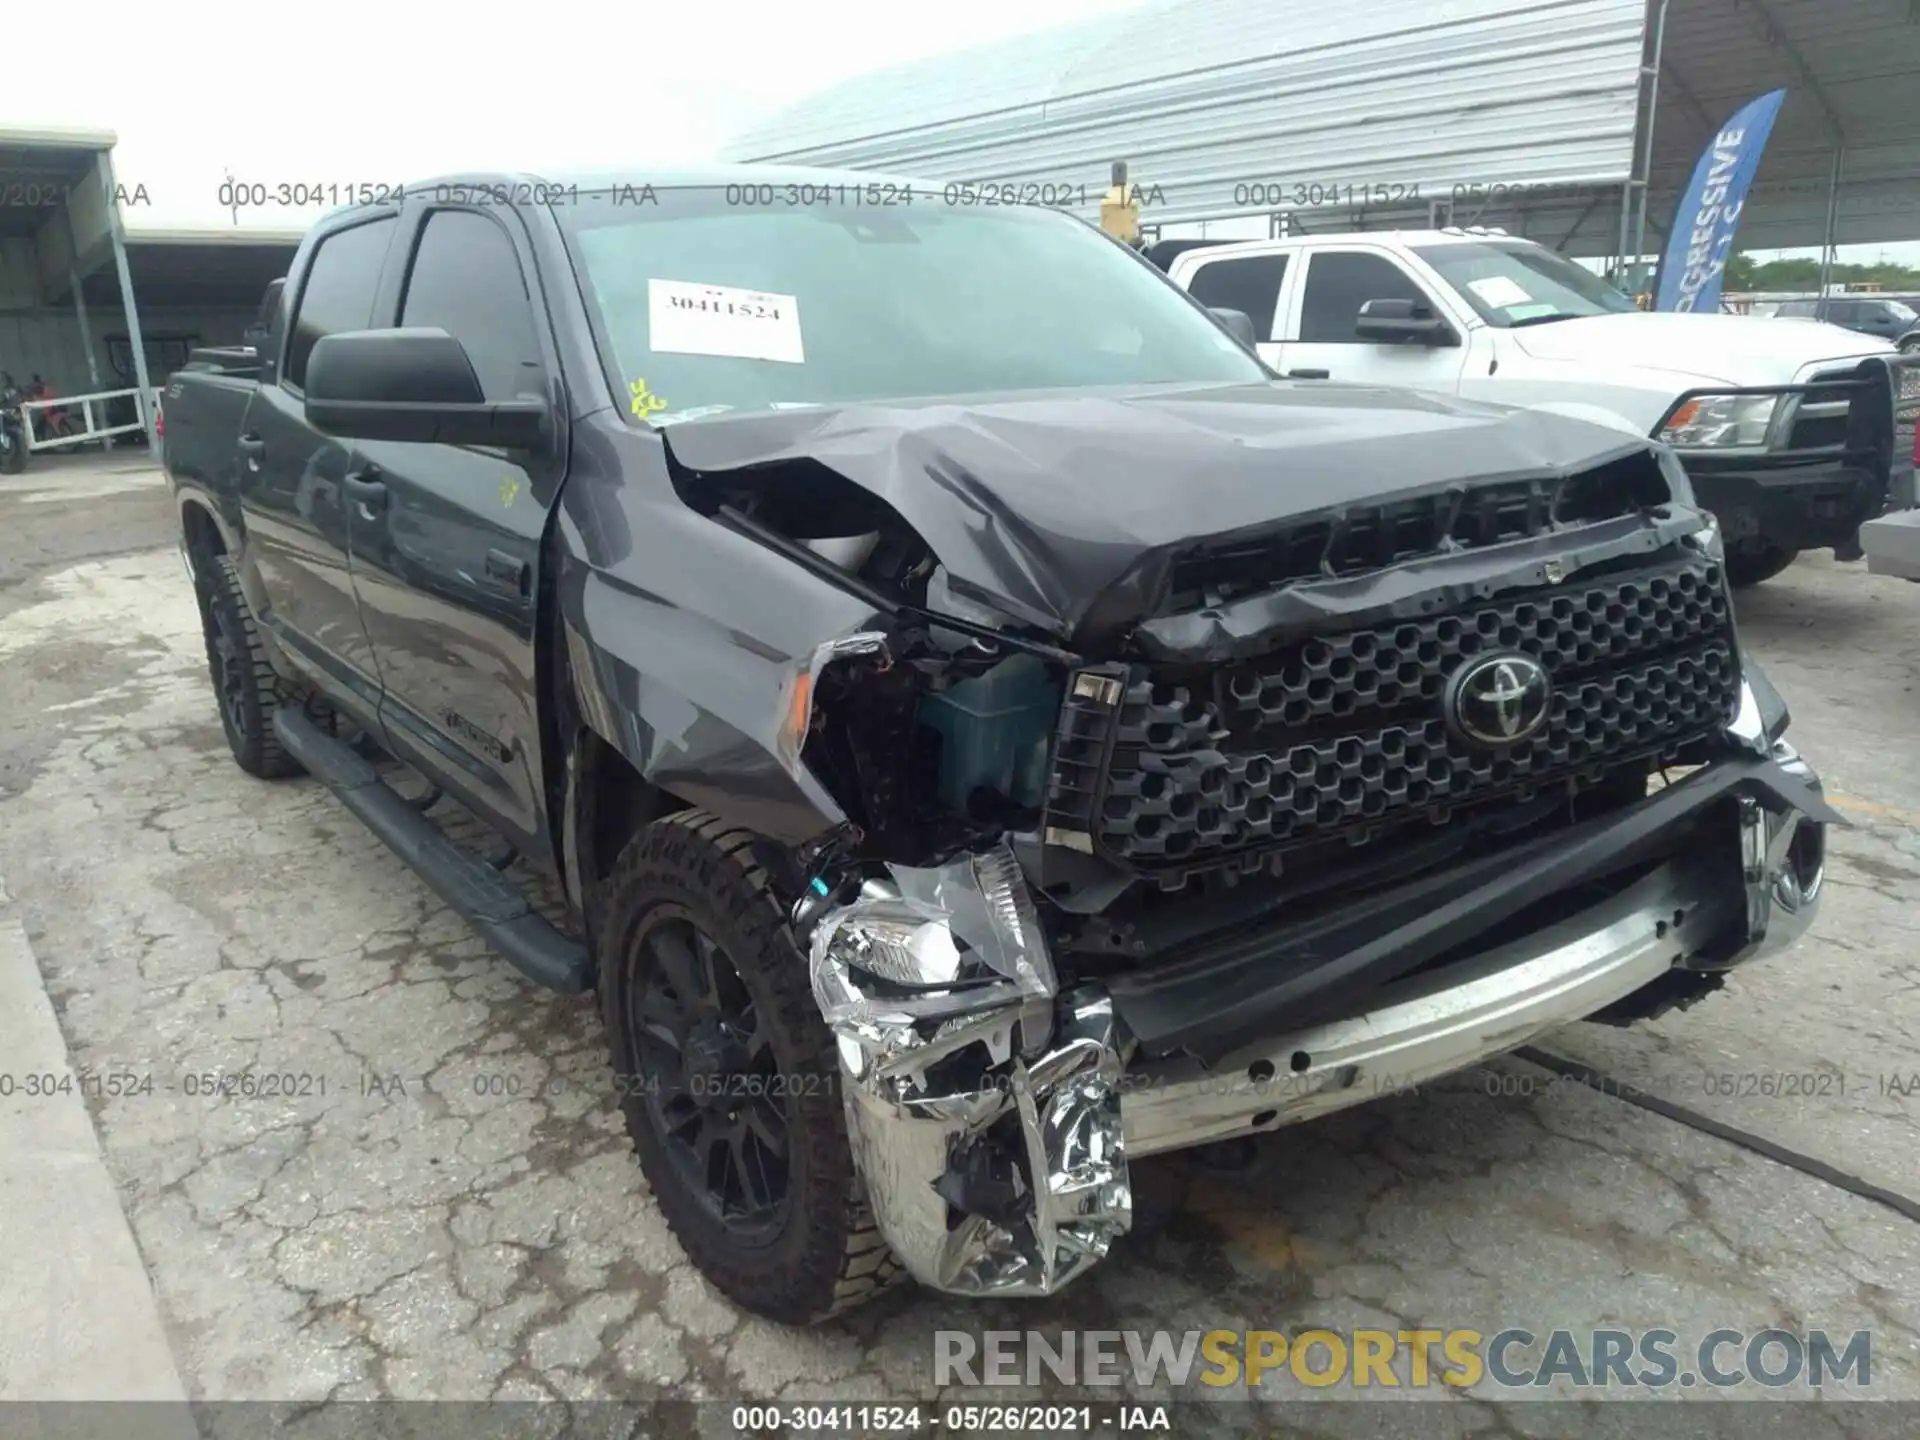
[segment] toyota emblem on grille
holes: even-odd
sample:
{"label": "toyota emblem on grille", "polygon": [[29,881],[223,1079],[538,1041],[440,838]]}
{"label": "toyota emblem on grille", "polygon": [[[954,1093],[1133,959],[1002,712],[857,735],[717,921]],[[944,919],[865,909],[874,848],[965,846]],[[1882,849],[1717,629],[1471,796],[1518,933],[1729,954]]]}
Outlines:
{"label": "toyota emblem on grille", "polygon": [[1515,652],[1475,658],[1456,671],[1449,684],[1443,700],[1446,722],[1462,738],[1483,746],[1508,747],[1527,739],[1540,729],[1550,713],[1551,685],[1547,672],[1537,661]]}

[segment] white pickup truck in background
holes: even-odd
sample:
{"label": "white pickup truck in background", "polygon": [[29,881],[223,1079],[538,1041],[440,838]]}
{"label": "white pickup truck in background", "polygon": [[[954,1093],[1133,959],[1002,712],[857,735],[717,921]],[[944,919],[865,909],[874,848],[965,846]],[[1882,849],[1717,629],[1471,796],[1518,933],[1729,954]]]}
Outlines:
{"label": "white pickup truck in background", "polygon": [[1750,586],[1780,572],[1803,550],[1832,547],[1839,559],[1860,558],[1860,525],[1888,510],[1913,506],[1914,417],[1920,410],[1920,364],[1907,364],[1890,343],[1820,322],[1782,324],[1734,315],[1645,313],[1590,271],[1538,243],[1498,233],[1457,229],[1305,236],[1236,243],[1167,242],[1146,252],[1200,303],[1248,316],[1260,356],[1285,377],[1416,388],[1583,417],[1665,440],[1679,452],[1702,505],[1721,520],[1732,583]]}

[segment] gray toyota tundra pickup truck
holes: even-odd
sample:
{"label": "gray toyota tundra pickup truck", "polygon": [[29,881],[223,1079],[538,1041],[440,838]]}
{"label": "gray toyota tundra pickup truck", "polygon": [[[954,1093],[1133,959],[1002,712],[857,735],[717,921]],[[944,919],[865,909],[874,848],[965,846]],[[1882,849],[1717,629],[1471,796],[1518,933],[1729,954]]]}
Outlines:
{"label": "gray toyota tundra pickup truck", "polygon": [[[1715,992],[1730,969],[1794,939],[1820,900],[1828,810],[1815,775],[1783,738],[1788,710],[1739,640],[1717,531],[1662,445],[1580,420],[1397,389],[1281,382],[1244,346],[1245,317],[1205,310],[1136,255],[1073,217],[1036,207],[949,205],[939,190],[854,174],[745,169],[675,175],[451,177],[329,215],[303,242],[250,365],[183,370],[168,384],[166,453],[222,724],[244,770],[320,779],[534,983],[599,997],[618,1100],[659,1206],[697,1265],[742,1306],[789,1322],[822,1318],[901,1276],[964,1295],[1047,1295],[1086,1271],[1132,1223],[1131,1160],[1304,1120],[1505,1051],[1568,1021],[1632,1022]],[[445,800],[479,816],[503,844],[483,857],[426,814]],[[537,908],[502,869],[514,854],[558,876],[567,906]]]}

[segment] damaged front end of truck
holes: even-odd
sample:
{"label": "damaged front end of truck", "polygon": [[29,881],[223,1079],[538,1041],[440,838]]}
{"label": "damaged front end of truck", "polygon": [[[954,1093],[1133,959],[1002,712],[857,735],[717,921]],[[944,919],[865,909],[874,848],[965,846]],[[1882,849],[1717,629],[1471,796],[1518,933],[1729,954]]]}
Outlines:
{"label": "damaged front end of truck", "polygon": [[1048,1295],[1084,1272],[1131,1226],[1129,1158],[1264,1131],[1471,1064],[1575,1018],[1626,1023],[1711,994],[1734,965],[1791,942],[1810,922],[1822,889],[1827,808],[1816,776],[1785,742],[1786,708],[1738,645],[1718,536],[1670,453],[1571,421],[1369,392],[1301,398],[1278,387],[1213,387],[1142,398],[801,412],[672,426],[674,485],[688,505],[871,605],[872,618],[784,668],[773,747],[787,773],[832,803],[825,830],[793,848],[791,920],[809,955],[814,998],[837,1043],[851,1143],[881,1233],[920,1283],[959,1295]]}

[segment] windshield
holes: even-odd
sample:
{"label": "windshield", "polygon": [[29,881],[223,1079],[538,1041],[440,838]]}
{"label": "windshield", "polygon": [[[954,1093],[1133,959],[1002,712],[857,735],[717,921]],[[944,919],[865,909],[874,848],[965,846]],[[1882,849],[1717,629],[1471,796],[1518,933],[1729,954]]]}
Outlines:
{"label": "windshield", "polygon": [[1604,314],[1638,312],[1634,302],[1591,272],[1554,252],[1535,244],[1465,241],[1414,247],[1415,252],[1449,282],[1487,323],[1505,328]]}
{"label": "windshield", "polygon": [[1903,302],[1895,301],[1887,301],[1887,306],[1895,318],[1902,323],[1910,323],[1920,316],[1915,310]]}
{"label": "windshield", "polygon": [[556,206],[596,317],[600,345],[634,416],[658,425],[718,411],[979,393],[1163,382],[1245,382],[1271,378],[1259,363],[1162,276],[1092,228],[1059,212],[1035,207],[947,206],[939,194],[892,185],[778,185],[649,190],[651,203],[607,204],[582,192],[577,204]]}

